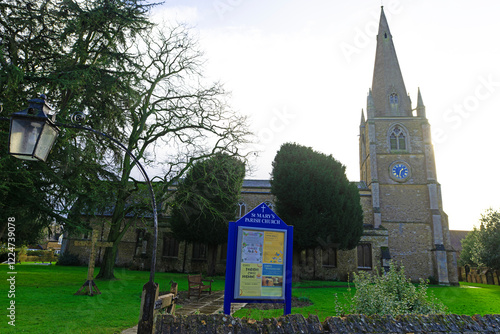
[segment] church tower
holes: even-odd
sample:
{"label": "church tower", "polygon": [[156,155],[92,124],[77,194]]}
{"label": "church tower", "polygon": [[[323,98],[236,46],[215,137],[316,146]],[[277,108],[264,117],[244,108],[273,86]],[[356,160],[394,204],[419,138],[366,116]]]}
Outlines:
{"label": "church tower", "polygon": [[382,7],[379,25],[372,88],[368,91],[366,120],[362,110],[360,129],[360,178],[371,190],[370,219],[374,229],[387,229],[389,251],[392,259],[404,265],[406,273],[413,279],[434,277],[441,284],[458,284],[456,261],[456,255],[451,249],[447,216],[443,210],[441,196],[440,185],[437,180],[433,148],[431,141],[430,126],[427,119],[422,97],[419,88],[416,108],[412,109],[410,98],[407,93],[388,24]]}

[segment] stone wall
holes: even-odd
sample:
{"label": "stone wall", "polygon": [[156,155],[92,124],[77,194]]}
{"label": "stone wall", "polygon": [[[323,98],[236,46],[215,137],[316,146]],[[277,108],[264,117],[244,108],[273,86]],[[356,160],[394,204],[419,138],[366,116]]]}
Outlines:
{"label": "stone wall", "polygon": [[[434,262],[431,252],[434,247],[430,222],[425,220],[429,218],[427,213],[416,221],[408,221],[404,218],[394,221],[386,221],[386,216],[381,226],[375,227],[372,191],[360,185],[361,204],[364,212],[364,233],[360,242],[371,244],[372,254],[372,266],[374,273],[381,268],[381,248],[388,248],[393,259],[404,263],[411,278],[427,278],[432,275]],[[127,222],[132,224],[119,244],[116,265],[129,267],[135,270],[150,270],[153,239],[153,235],[149,220],[135,219],[131,221],[127,217]],[[323,265],[322,250],[318,249],[307,251],[306,257],[294,265],[294,271],[300,272],[301,279],[347,280],[349,275],[358,271],[357,250],[341,251],[336,252],[336,264]],[[207,271],[207,260],[193,259],[193,245],[181,241],[175,255],[165,251],[164,243],[171,236],[166,213],[160,217],[156,261],[156,272],[203,273]],[[270,180],[246,180],[240,198],[246,205],[246,210],[242,210],[240,214],[245,214],[262,202],[271,202],[275,199],[270,192]],[[84,264],[88,263],[90,248],[75,246],[75,241],[90,240],[82,235],[65,239],[66,250],[77,255]],[[99,240],[107,240],[109,226],[103,222],[110,217],[102,217],[91,220],[92,225],[99,231]],[[223,275],[225,271],[226,260],[224,255],[225,245],[221,245],[218,250],[216,268],[217,273]],[[399,198],[404,197],[394,185],[384,190]],[[404,198],[393,206],[400,208],[407,205],[411,206],[411,199]],[[96,259],[97,266],[101,263],[104,252],[104,248],[98,248]],[[420,188],[412,186],[417,199]],[[408,209],[403,216],[412,213]]]}
{"label": "stone wall", "polygon": [[[131,224],[130,226],[119,244],[115,264],[116,266],[125,267],[129,267],[133,264],[134,257],[142,255],[136,253],[137,238],[136,229],[148,229],[148,222],[140,219],[132,219],[126,218],[123,223]],[[84,235],[65,237],[66,247],[64,251],[67,251],[78,256],[79,259],[82,264],[88,264],[91,248],[84,246],[78,246],[74,244],[83,241],[90,241],[91,233],[87,233]],[[109,225],[104,222],[110,218],[106,217],[92,219],[90,223],[93,229],[98,230],[99,234],[98,241],[106,241],[110,230]],[[98,247],[96,250],[96,265],[100,265],[103,259],[105,250],[104,248]],[[152,234],[150,233],[145,235],[149,242],[145,242],[149,250],[152,246]],[[142,269],[149,270],[149,264],[150,260],[148,260],[148,268],[140,268]],[[144,255],[145,260],[151,258],[145,255]]]}
{"label": "stone wall", "polygon": [[169,333],[231,333],[235,334],[242,333],[354,333],[500,333],[500,315],[471,316],[449,315],[437,315],[421,316],[409,315],[393,317],[389,316],[375,316],[349,315],[345,317],[328,317],[321,323],[316,315],[309,315],[307,319],[301,314],[295,314],[277,318],[265,319],[261,321],[237,318],[225,315],[202,315],[180,316],[164,315],[156,319],[156,334]]}
{"label": "stone wall", "polygon": [[427,278],[434,275],[433,266],[433,260],[431,250],[433,248],[432,239],[432,232],[430,224],[426,223],[419,223],[397,222],[391,223],[387,222],[383,222],[383,226],[389,231],[388,243],[392,259],[404,266],[406,274],[410,276],[414,282],[421,278]]}

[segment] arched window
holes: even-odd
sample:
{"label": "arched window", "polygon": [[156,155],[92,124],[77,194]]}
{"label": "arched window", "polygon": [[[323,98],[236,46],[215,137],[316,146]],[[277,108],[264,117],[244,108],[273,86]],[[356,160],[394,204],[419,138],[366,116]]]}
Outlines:
{"label": "arched window", "polygon": [[206,244],[200,243],[193,243],[192,246],[192,259],[195,260],[205,260],[207,255],[207,249]]}
{"label": "arched window", "polygon": [[265,204],[272,210],[274,210],[274,204],[270,201],[265,201]]}
{"label": "arched window", "polygon": [[398,95],[396,93],[392,93],[390,96],[390,103],[393,104],[397,104],[398,102]]}
{"label": "arched window", "polygon": [[179,242],[170,235],[164,234],[163,237],[163,251],[162,256],[166,257],[177,258],[178,256],[179,246]]}
{"label": "arched window", "polygon": [[399,126],[397,125],[392,128],[392,130],[389,134],[389,138],[390,148],[392,150],[407,150],[407,142],[406,144],[407,136],[405,135],[405,131]]}
{"label": "arched window", "polygon": [[136,232],[136,239],[135,256],[139,256],[143,255],[147,253],[147,235],[145,230],[143,229],[137,229]]}
{"label": "arched window", "polygon": [[372,255],[371,244],[367,243],[364,243],[357,246],[358,270],[359,269],[372,269]]}
{"label": "arched window", "polygon": [[336,267],[337,265],[337,249],[335,248],[330,248],[326,249],[322,249],[322,265],[325,267]]}
{"label": "arched window", "polygon": [[389,97],[389,99],[391,111],[393,114],[397,113],[399,104],[399,99],[397,93],[391,93]]}
{"label": "arched window", "polygon": [[240,202],[239,201],[238,206],[237,218],[239,218],[243,217],[246,213],[246,204],[244,202]]}

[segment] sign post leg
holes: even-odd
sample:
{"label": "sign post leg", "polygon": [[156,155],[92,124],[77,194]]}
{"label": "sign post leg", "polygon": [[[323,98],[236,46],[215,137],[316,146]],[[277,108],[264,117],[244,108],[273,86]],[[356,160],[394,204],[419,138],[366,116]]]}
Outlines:
{"label": "sign post leg", "polygon": [[224,303],[224,314],[230,315],[231,307],[231,301],[233,297],[232,295],[234,290],[234,276],[236,261],[236,230],[234,222],[229,222],[228,231],[228,248],[226,264],[226,276],[225,280]]}
{"label": "sign post leg", "polygon": [[291,307],[292,287],[293,265],[293,226],[288,226],[287,247],[287,251],[288,255],[286,259],[286,274],[285,293],[286,297],[285,300],[284,315],[291,314]]}

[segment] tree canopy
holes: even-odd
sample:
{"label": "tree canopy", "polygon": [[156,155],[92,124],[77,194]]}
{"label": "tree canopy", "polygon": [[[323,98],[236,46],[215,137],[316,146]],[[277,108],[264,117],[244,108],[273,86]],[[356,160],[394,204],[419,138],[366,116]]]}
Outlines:
{"label": "tree canopy", "polygon": [[[128,83],[135,75],[125,68],[133,63],[133,54],[127,51],[126,44],[130,37],[150,27],[146,14],[151,5],[135,1],[62,1],[46,0],[35,2],[26,0],[10,1],[0,2],[0,100],[3,104],[4,115],[24,109],[27,101],[42,92],[49,96],[50,102],[59,113],[58,120],[66,121],[69,115],[76,111],[86,112],[89,125],[123,140],[124,115],[122,105],[122,99],[128,95]],[[31,231],[30,235],[19,234],[17,240],[19,244],[33,242],[33,236],[54,220],[65,224],[68,229],[73,223],[66,218],[68,210],[77,198],[84,195],[94,199],[101,192],[91,185],[100,180],[113,180],[113,169],[107,167],[102,158],[109,149],[109,145],[103,145],[100,140],[86,134],[77,134],[72,130],[63,131],[46,165],[18,160],[6,155],[8,123],[2,121],[0,144],[1,150],[0,167],[5,178],[0,181],[2,213],[16,217],[19,227]],[[2,226],[7,219],[2,219]]]}
{"label": "tree canopy", "polygon": [[[58,114],[58,121],[65,123],[74,111],[87,114],[87,126],[110,135],[119,140],[147,167],[164,169],[155,182],[158,201],[165,201],[170,193],[166,190],[189,169],[192,164],[220,152],[236,156],[248,137],[246,119],[231,110],[227,104],[227,93],[220,83],[206,80],[203,75],[203,55],[188,29],[183,24],[158,26],[149,21],[148,12],[152,4],[139,0],[102,0],[64,1],[46,0],[39,2],[21,0],[0,3],[0,100],[9,112],[23,109],[25,100],[43,91]],[[99,276],[103,278],[113,278],[113,269],[118,244],[128,229],[136,221],[123,218],[132,214],[139,219],[137,205],[143,208],[145,204],[140,201],[143,181],[132,173],[135,163],[118,148],[95,134],[63,129],[46,166],[40,167],[38,163],[19,161],[2,153],[0,167],[6,166],[30,173],[30,178],[39,182],[30,184],[33,193],[45,198],[43,210],[49,217],[65,224],[65,230],[89,228],[87,219],[81,219],[82,214],[92,218],[103,206],[112,210],[108,240],[115,245],[106,249]],[[6,194],[15,190],[11,179],[0,185]],[[2,139],[2,151],[6,152],[6,140]],[[39,170],[40,175],[32,174],[31,169]],[[2,124],[2,130],[7,131],[7,125]]]}
{"label": "tree canopy", "polygon": [[282,145],[273,162],[271,186],[271,191],[275,198],[276,210],[280,217],[288,224],[294,226],[294,249],[301,250],[314,248],[319,246],[332,245],[339,249],[353,249],[358,243],[363,231],[363,214],[360,202],[359,192],[356,185],[349,182],[345,174],[345,167],[330,155],[326,155],[315,151],[311,148],[292,143],[287,143]]}
{"label": "tree canopy", "polygon": [[479,227],[475,227],[462,241],[462,251],[460,255],[460,263],[463,265],[484,266],[495,269],[500,270],[500,211],[496,211],[491,208],[482,213],[479,223]]}
{"label": "tree canopy", "polygon": [[228,222],[234,220],[245,173],[245,166],[243,162],[226,154],[217,154],[212,157],[195,163],[187,173],[185,179],[180,182],[175,195],[170,223],[173,234],[176,239],[193,243],[200,243],[208,245],[209,274],[213,274],[215,270],[215,252],[218,245],[227,242],[228,228]]}

